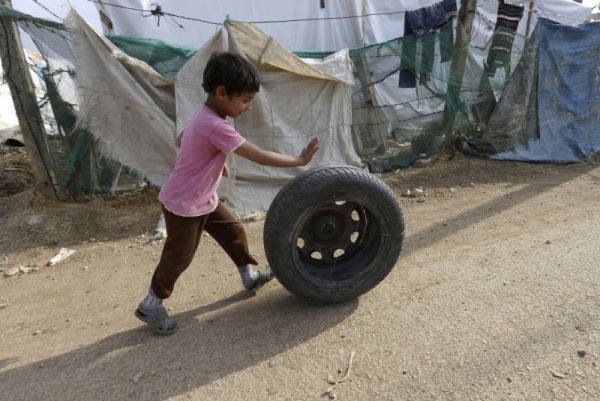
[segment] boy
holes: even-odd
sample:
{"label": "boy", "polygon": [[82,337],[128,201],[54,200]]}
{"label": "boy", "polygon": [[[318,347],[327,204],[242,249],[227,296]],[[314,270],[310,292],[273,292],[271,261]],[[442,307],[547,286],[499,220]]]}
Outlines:
{"label": "boy", "polygon": [[261,86],[257,71],[245,58],[231,53],[223,52],[211,55],[203,75],[203,87],[209,97],[195,114],[177,141],[179,148],[174,169],[161,189],[158,197],[163,206],[167,235],[160,261],[155,270],[147,296],[139,304],[134,316],[150,325],[155,332],[166,335],[174,333],[177,327],[176,323],[168,314],[162,302],[171,295],[176,281],[191,263],[198,246],[202,231],[206,230],[223,248],[238,268],[244,288],[254,292],[272,278],[270,268],[257,272],[250,266],[259,264],[249,252],[246,235],[243,226],[218,198],[217,189],[222,175],[227,177],[226,156],[232,152],[259,164],[280,167],[304,166],[309,163],[319,147],[319,138],[312,139],[299,155],[295,157],[264,150],[247,141],[226,121],[226,117],[237,118],[244,112],[252,109],[252,101]]}

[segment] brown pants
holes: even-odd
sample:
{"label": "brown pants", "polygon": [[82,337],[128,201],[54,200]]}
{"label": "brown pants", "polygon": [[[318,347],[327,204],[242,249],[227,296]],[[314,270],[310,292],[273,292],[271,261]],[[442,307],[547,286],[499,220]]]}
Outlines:
{"label": "brown pants", "polygon": [[176,215],[163,208],[166,226],[167,236],[163,249],[160,261],[156,268],[151,281],[151,287],[158,298],[167,298],[171,295],[176,281],[192,262],[200,241],[202,231],[206,230],[221,246],[237,266],[249,264],[257,265],[255,258],[250,255],[245,231],[242,225],[232,213],[219,201],[217,208],[209,214],[195,217],[184,217]]}

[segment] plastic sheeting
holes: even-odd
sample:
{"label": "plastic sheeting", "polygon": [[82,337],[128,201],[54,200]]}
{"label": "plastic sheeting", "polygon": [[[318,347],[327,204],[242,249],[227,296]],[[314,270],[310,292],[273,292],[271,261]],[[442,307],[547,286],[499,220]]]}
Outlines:
{"label": "plastic sheeting", "polygon": [[[72,11],[64,23],[72,33],[77,75],[76,79],[80,102],[80,126],[88,128],[99,142],[107,156],[140,173],[152,184],[161,186],[171,170],[176,156],[175,135],[182,130],[207,96],[201,86],[203,69],[211,53],[216,50],[228,50],[244,55],[257,66],[262,78],[262,86],[253,103],[253,110],[234,121],[235,127],[249,140],[264,148],[292,155],[299,154],[311,138],[317,136],[321,139],[321,149],[309,166],[332,164],[360,165],[360,160],[353,147],[350,130],[352,122],[351,91],[353,81],[351,64],[347,51],[338,52],[319,62],[305,63],[272,38],[252,25],[233,21],[227,24],[183,66],[177,75],[175,82],[165,79],[143,62],[127,55],[92,29],[76,12]],[[293,176],[308,167],[281,169],[256,165],[242,158],[231,158],[230,163],[231,179],[222,181],[221,196],[228,199],[239,213],[265,211],[279,188]]]}
{"label": "plastic sheeting", "polygon": [[600,152],[600,69],[600,23],[596,22],[575,27],[563,25],[541,18],[537,27],[539,31],[528,45],[525,55],[490,120],[489,131],[470,143],[472,152],[480,153],[499,152],[491,157],[498,159],[563,163],[580,161],[592,154]]}
{"label": "plastic sheeting", "polygon": [[[153,0],[114,0],[107,3],[118,6],[97,5],[112,21],[114,29],[105,33],[137,37],[153,38],[194,48],[200,48],[218,30],[220,25],[228,16],[233,19],[253,23],[267,34],[274,37],[287,48],[293,50],[337,50],[381,42],[403,35],[403,12],[420,8],[441,1],[439,0],[350,0],[338,1],[324,0],[324,9],[317,0],[304,1],[256,0],[251,1],[229,0],[164,0],[160,2],[163,12],[193,18],[201,19],[207,22],[193,21],[180,18],[146,16],[144,19],[141,13],[117,7],[123,7],[148,10],[152,9]],[[285,21],[274,23],[262,23],[258,21]],[[357,18],[347,17],[369,15]]]}
{"label": "plastic sheeting", "polygon": [[[7,83],[0,82],[0,140],[3,141],[9,137],[5,138],[3,130],[18,130],[18,120],[15,111],[9,87]],[[2,67],[0,64],[0,74],[3,74]]]}
{"label": "plastic sheeting", "polygon": [[235,127],[245,138],[263,148],[293,155],[299,154],[312,137],[318,136],[321,141],[321,148],[309,166],[285,169],[261,166],[236,156],[230,163],[230,175],[235,181],[224,179],[219,192],[222,197],[228,199],[240,214],[257,210],[265,211],[281,185],[300,172],[308,168],[326,164],[337,164],[360,165],[360,160],[353,147],[351,136],[352,112],[351,103],[352,67],[346,50],[336,53],[319,62],[306,63],[287,50],[278,42],[251,24],[233,21],[224,26],[179,72],[176,79],[177,123],[178,131],[184,128],[206,96],[201,87],[202,72],[211,52],[225,50],[245,55],[257,68],[261,76],[261,88],[253,102],[253,110],[234,121]]}
{"label": "plastic sheeting", "polygon": [[126,55],[113,44],[99,35],[75,11],[71,11],[64,24],[73,32],[75,39],[73,43],[77,73],[76,79],[80,100],[80,124],[90,130],[103,148],[107,156],[139,172],[153,184],[160,186],[166,179],[173,166],[176,152],[175,141],[174,100],[172,83],[161,76],[144,63]]}
{"label": "plastic sheeting", "polygon": [[593,8],[584,6],[572,0],[510,0],[506,3],[522,5],[528,8],[532,5],[532,20],[535,25],[538,18],[542,18],[558,22],[564,25],[569,25],[576,26],[590,20]]}
{"label": "plastic sheeting", "polygon": [[537,114],[538,110],[538,84],[537,73],[538,69],[540,28],[536,28],[527,42],[523,51],[523,55],[486,125],[486,129],[473,132],[465,135],[468,142],[470,152],[487,155],[499,153],[512,148],[517,144],[524,144],[533,139],[539,138],[539,134]]}
{"label": "plastic sheeting", "polygon": [[[146,13],[136,12],[130,9],[151,10],[156,2],[152,0],[113,0],[103,5],[96,4],[113,22],[113,30],[104,33],[135,37],[152,38],[198,49],[219,29],[219,25],[229,16],[236,20],[252,22],[262,30],[282,43],[285,47],[294,51],[328,51],[379,43],[402,36],[404,31],[404,11],[410,11],[436,3],[442,0],[350,0],[338,1],[324,0],[324,9],[317,0],[304,1],[256,0],[251,1],[229,0],[164,0],[160,2],[163,12],[203,20],[204,22],[166,16],[159,18]],[[533,2],[532,23],[535,24],[538,16],[565,24],[578,25],[590,19],[592,9],[570,0],[538,0]],[[494,15],[498,4],[498,0],[478,0],[477,5],[478,18],[473,26],[477,32],[472,35],[472,39],[481,39],[489,28],[488,21],[495,21]],[[512,4],[523,4],[529,9],[530,0],[511,0]],[[521,24],[519,33],[525,33],[525,24]],[[261,21],[283,21],[275,23],[266,23]],[[366,17],[347,18],[362,15]],[[527,20],[527,10],[523,20]]]}

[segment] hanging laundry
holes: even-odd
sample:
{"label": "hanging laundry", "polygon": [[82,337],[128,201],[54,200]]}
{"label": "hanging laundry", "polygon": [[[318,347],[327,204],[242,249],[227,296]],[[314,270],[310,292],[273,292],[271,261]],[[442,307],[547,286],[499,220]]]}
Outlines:
{"label": "hanging laundry", "polygon": [[[432,72],[435,54],[435,30],[446,26],[446,29],[441,29],[440,38],[440,50],[442,62],[450,60],[454,37],[451,24],[446,24],[457,15],[457,7],[456,0],[444,0],[435,4],[405,13],[403,45],[399,78],[399,87],[406,88],[416,88],[416,80],[415,73],[419,75],[419,79],[423,82],[428,80]],[[421,43],[421,59],[417,61],[417,43]]]}
{"label": "hanging laundry", "polygon": [[484,67],[485,71],[488,76],[493,76],[498,68],[504,68],[508,77],[510,74],[510,63],[515,34],[524,11],[524,7],[522,6],[507,4],[500,0],[498,7],[498,11],[496,25],[492,39],[488,56],[484,63]]}
{"label": "hanging laundry", "polygon": [[456,0],[444,0],[438,3],[412,11],[405,12],[405,25],[407,22],[413,34],[414,33],[417,38],[421,38],[431,31],[437,29],[449,21],[452,17],[457,15],[457,7]]}
{"label": "hanging laundry", "polygon": [[399,88],[416,88],[416,78],[414,72],[417,68],[416,57],[416,38],[413,34],[409,24],[407,23],[405,17],[404,30],[404,35],[402,39],[402,48],[399,77]]}
{"label": "hanging laundry", "polygon": [[454,47],[454,34],[453,25],[449,20],[449,23],[444,24],[439,30],[439,40],[441,63],[451,61]]}
{"label": "hanging laundry", "polygon": [[516,5],[504,3],[504,1],[500,0],[499,2],[497,18],[496,26],[509,28],[515,31],[517,30],[520,21],[523,15],[524,10],[524,6],[520,5]]}

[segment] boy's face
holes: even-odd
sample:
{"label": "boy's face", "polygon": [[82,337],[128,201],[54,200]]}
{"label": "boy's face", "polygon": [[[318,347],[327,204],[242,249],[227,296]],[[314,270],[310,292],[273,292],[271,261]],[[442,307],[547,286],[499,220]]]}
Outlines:
{"label": "boy's face", "polygon": [[227,94],[223,87],[223,92],[221,92],[219,97],[220,103],[221,112],[225,115],[233,118],[237,118],[244,112],[252,109],[252,102],[255,96],[256,92],[243,92],[240,94],[232,96],[227,95]]}

